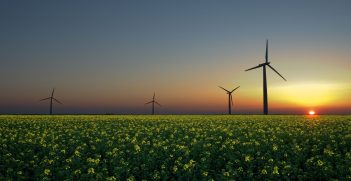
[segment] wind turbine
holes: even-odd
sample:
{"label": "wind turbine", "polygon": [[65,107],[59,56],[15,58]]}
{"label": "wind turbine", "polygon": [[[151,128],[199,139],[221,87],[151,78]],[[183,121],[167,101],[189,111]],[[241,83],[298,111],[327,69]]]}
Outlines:
{"label": "wind turbine", "polygon": [[52,112],[53,108],[53,101],[58,102],[56,103],[62,104],[60,101],[55,98],[54,99],[54,94],[55,88],[53,88],[51,95],[51,97],[45,98],[40,100],[40,101],[49,100],[50,100],[50,115],[52,115],[53,111]]}
{"label": "wind turbine", "polygon": [[155,109],[154,106],[155,108],[155,103],[160,106],[162,106],[156,101],[155,100],[155,92],[151,101],[144,104],[148,104],[152,103],[152,115],[154,115],[154,111]]}
{"label": "wind turbine", "polygon": [[232,93],[240,87],[240,86],[237,87],[231,91],[228,90],[220,86],[217,86],[227,92],[228,96],[228,114],[231,114],[231,111],[233,103]]}
{"label": "wind turbine", "polygon": [[286,79],[275,69],[269,64],[272,62],[268,62],[268,40],[266,40],[266,47],[265,62],[260,64],[259,65],[246,70],[244,71],[247,71],[262,67],[263,67],[263,110],[264,108],[263,113],[265,115],[269,114],[268,113],[268,100],[267,87],[266,70],[266,66],[267,66],[273,70],[275,72],[282,78],[286,81]]}

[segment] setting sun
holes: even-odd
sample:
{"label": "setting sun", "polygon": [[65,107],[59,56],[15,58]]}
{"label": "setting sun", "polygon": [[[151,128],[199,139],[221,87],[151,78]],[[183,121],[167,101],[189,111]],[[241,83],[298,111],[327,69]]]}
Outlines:
{"label": "setting sun", "polygon": [[314,110],[310,110],[309,113],[309,115],[315,115],[315,111]]}

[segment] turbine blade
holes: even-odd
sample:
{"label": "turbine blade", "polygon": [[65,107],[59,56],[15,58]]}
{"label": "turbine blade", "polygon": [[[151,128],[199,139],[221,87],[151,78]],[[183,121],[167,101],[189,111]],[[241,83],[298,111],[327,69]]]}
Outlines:
{"label": "turbine blade", "polygon": [[52,92],[51,97],[53,97],[55,90],[55,88],[53,88]]}
{"label": "turbine blade", "polygon": [[231,93],[238,89],[240,86],[237,87],[231,91]]}
{"label": "turbine blade", "polygon": [[49,98],[45,98],[38,101],[42,101],[50,99],[52,97],[47,97]]}
{"label": "turbine blade", "polygon": [[252,70],[263,66],[264,65],[259,65],[245,70],[246,71]]}
{"label": "turbine blade", "polygon": [[231,92],[226,89],[220,86],[217,86],[220,88],[226,91],[227,92]]}
{"label": "turbine blade", "polygon": [[268,38],[266,41],[266,51],[265,58],[267,64],[268,62]]}
{"label": "turbine blade", "polygon": [[144,104],[149,104],[153,102],[154,101],[151,101]]}
{"label": "turbine blade", "polygon": [[57,103],[62,104],[62,103],[55,98],[52,99],[55,100]]}
{"label": "turbine blade", "polygon": [[274,71],[282,78],[286,81],[287,81],[281,74],[270,65],[267,65]]}
{"label": "turbine blade", "polygon": [[156,104],[160,106],[162,105],[160,104],[159,103],[155,101]]}
{"label": "turbine blade", "polygon": [[155,99],[155,93],[154,91],[153,99]]}

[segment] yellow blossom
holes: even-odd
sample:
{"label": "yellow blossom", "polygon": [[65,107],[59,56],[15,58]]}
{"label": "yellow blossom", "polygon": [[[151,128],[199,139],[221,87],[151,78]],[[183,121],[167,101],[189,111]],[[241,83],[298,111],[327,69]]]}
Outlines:
{"label": "yellow blossom", "polygon": [[274,166],[273,171],[273,175],[279,175],[279,170],[278,166]]}
{"label": "yellow blossom", "polygon": [[266,175],[267,174],[267,170],[266,169],[262,169],[261,172],[261,174]]}
{"label": "yellow blossom", "polygon": [[89,168],[88,170],[88,174],[94,174],[95,172],[94,168]]}
{"label": "yellow blossom", "polygon": [[50,169],[45,169],[44,172],[45,175],[50,175],[51,172]]}

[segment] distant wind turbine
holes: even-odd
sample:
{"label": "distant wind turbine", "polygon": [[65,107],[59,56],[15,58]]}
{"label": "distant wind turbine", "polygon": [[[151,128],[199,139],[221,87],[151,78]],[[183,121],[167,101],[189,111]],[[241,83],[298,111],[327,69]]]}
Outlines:
{"label": "distant wind turbine", "polygon": [[220,86],[217,86],[227,92],[228,96],[228,114],[231,114],[231,110],[233,105],[233,102],[232,93],[240,87],[240,86],[237,87],[231,91],[228,90]]}
{"label": "distant wind turbine", "polygon": [[151,101],[144,104],[148,104],[152,103],[152,115],[154,115],[155,111],[154,113],[155,109],[155,103],[160,106],[162,106],[156,101],[155,100],[155,92]]}
{"label": "distant wind turbine", "polygon": [[56,103],[62,104],[60,101],[55,98],[54,99],[54,94],[55,88],[53,88],[51,95],[51,97],[45,98],[40,100],[40,101],[49,100],[50,100],[50,115],[52,115],[53,111],[53,101],[58,102]]}
{"label": "distant wind turbine", "polygon": [[270,62],[268,62],[268,40],[266,40],[266,47],[265,62],[260,64],[259,65],[246,70],[244,71],[247,71],[262,67],[263,67],[263,114],[267,115],[268,113],[268,100],[267,87],[266,70],[266,66],[267,66],[273,70],[275,72],[282,78],[286,81],[286,79],[275,69],[270,65]]}

